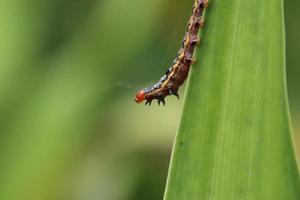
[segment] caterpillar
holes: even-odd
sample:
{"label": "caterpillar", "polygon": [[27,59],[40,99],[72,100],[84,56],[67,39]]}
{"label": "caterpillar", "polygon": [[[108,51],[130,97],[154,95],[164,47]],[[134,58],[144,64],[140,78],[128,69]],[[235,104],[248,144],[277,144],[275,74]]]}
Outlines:
{"label": "caterpillar", "polygon": [[195,64],[196,60],[193,56],[196,45],[200,45],[200,38],[198,35],[199,29],[204,26],[204,21],[203,17],[204,11],[208,5],[208,0],[195,0],[193,8],[192,14],[188,22],[187,30],[185,34],[180,48],[178,52],[176,57],[171,66],[160,79],[158,82],[151,86],[145,88],[137,92],[135,99],[135,103],[140,103],[146,101],[145,105],[149,104],[150,107],[152,100],[157,99],[159,106],[161,102],[165,106],[165,97],[169,95],[175,95],[179,100],[178,89],[184,82],[188,76],[189,70],[191,65]]}

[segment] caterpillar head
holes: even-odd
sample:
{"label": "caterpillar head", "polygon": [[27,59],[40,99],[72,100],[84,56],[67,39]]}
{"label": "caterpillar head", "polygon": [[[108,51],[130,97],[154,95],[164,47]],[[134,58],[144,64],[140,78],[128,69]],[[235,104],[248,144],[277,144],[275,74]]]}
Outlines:
{"label": "caterpillar head", "polygon": [[136,95],[135,100],[136,103],[140,103],[144,101],[145,99],[145,97],[146,95],[144,90],[139,91]]}

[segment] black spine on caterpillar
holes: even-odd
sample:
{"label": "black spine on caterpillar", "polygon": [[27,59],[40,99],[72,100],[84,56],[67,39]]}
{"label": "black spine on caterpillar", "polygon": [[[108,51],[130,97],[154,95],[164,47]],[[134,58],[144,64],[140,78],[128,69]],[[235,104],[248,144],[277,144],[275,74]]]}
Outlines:
{"label": "black spine on caterpillar", "polygon": [[145,105],[149,104],[150,106],[153,99],[157,99],[160,106],[161,101],[165,106],[165,97],[169,95],[174,95],[179,98],[178,91],[179,87],[183,84],[187,77],[189,72],[190,66],[196,62],[193,56],[196,45],[200,44],[200,39],[198,36],[199,29],[203,27],[204,23],[203,14],[208,5],[208,0],[195,0],[192,14],[188,23],[187,30],[183,39],[181,47],[178,52],[176,57],[171,66],[157,83],[141,90],[136,94],[135,101],[139,103],[146,101]]}

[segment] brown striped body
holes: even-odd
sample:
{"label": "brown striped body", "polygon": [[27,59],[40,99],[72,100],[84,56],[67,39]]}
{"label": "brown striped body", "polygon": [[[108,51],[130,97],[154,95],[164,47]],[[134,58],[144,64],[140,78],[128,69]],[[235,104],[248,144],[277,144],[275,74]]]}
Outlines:
{"label": "brown striped body", "polygon": [[176,95],[179,99],[178,92],[179,87],[183,84],[187,77],[189,72],[190,66],[195,63],[195,59],[193,58],[194,52],[196,45],[200,43],[200,39],[198,36],[199,29],[204,25],[203,13],[208,4],[208,0],[195,0],[192,14],[188,23],[187,31],[185,34],[182,44],[172,65],[165,74],[157,83],[152,86],[145,88],[137,93],[135,100],[138,104],[146,99],[146,105],[149,104],[150,106],[153,99],[157,99],[159,104],[161,101],[165,105],[165,97],[169,95]]}

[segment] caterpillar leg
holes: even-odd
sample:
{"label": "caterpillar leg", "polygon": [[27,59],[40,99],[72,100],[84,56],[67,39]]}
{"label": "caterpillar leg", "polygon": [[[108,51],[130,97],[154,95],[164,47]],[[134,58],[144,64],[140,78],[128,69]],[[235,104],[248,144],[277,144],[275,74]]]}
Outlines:
{"label": "caterpillar leg", "polygon": [[203,20],[202,18],[199,22],[200,27],[203,28],[205,24],[204,18]]}
{"label": "caterpillar leg", "polygon": [[199,45],[201,41],[200,37],[198,36],[190,42],[193,44]]}
{"label": "caterpillar leg", "polygon": [[208,0],[204,0],[204,7],[207,8],[209,3],[209,1]]}
{"label": "caterpillar leg", "polygon": [[176,96],[179,101],[180,98],[178,93],[173,93],[170,95],[172,95]]}
{"label": "caterpillar leg", "polygon": [[152,100],[148,100],[145,102],[145,106],[147,106],[148,103],[150,107],[150,104],[151,106]]}
{"label": "caterpillar leg", "polygon": [[164,107],[165,105],[165,100],[158,100],[158,104],[159,106],[161,102],[162,103]]}
{"label": "caterpillar leg", "polygon": [[192,64],[190,65],[194,65],[196,63],[196,59],[194,58],[186,58],[187,63]]}
{"label": "caterpillar leg", "polygon": [[173,95],[177,97],[179,101],[180,96],[179,98],[179,96],[178,91],[174,90],[173,88],[169,88],[169,91],[170,95]]}
{"label": "caterpillar leg", "polygon": [[165,101],[163,96],[158,96],[160,97],[157,97],[158,104],[159,106],[162,102],[163,106],[165,106]]}

